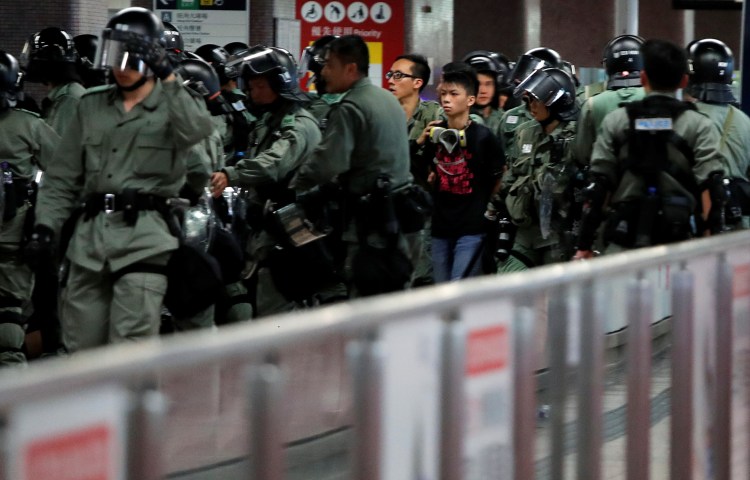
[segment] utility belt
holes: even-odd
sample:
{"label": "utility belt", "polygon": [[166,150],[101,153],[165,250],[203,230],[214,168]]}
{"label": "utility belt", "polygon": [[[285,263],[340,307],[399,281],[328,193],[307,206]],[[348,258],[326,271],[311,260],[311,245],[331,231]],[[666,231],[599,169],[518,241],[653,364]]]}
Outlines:
{"label": "utility belt", "polygon": [[93,193],[87,196],[83,204],[83,209],[84,221],[88,221],[101,213],[108,214],[116,212],[123,212],[123,217],[126,223],[131,226],[136,224],[138,217],[138,212],[146,210],[155,210],[161,213],[165,213],[172,204],[175,199],[167,198],[151,194],[140,193],[135,190],[126,190],[119,194],[103,193]]}
{"label": "utility belt", "polygon": [[696,236],[696,220],[690,199],[681,195],[659,196],[654,195],[619,203],[614,205],[605,225],[604,236],[605,240],[625,248],[638,248],[687,240]]}

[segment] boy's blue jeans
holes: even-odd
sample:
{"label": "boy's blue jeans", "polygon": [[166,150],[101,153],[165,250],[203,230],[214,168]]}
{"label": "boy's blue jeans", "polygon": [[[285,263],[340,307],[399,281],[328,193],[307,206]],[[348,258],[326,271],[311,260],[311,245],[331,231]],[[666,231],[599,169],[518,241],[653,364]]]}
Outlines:
{"label": "boy's blue jeans", "polygon": [[[482,248],[485,234],[477,234],[451,238],[444,238],[432,237],[432,257],[434,281],[440,283],[456,280],[481,274],[482,264],[481,254],[478,250]],[[467,269],[473,259],[474,263],[467,273]]]}

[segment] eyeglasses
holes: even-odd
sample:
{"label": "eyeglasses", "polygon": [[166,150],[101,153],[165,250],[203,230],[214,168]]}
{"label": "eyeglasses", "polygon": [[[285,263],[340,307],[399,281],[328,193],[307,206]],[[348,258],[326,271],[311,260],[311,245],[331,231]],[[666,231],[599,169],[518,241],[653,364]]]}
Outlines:
{"label": "eyeglasses", "polygon": [[408,78],[417,78],[413,75],[407,74],[397,70],[398,71],[390,71],[386,72],[385,77],[388,81],[392,78],[397,81],[402,79],[403,78],[407,77]]}

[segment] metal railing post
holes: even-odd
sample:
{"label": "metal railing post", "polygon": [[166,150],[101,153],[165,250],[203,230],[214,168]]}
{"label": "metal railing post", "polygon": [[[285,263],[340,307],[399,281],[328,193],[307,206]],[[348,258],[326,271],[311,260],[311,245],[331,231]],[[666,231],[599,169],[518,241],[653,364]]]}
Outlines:
{"label": "metal railing post", "polygon": [[634,279],[628,286],[628,316],[627,363],[627,480],[649,480],[650,471],[650,398],[651,374],[651,323],[653,319],[654,296],[653,283],[646,279]]}
{"label": "metal railing post", "polygon": [[534,309],[529,306],[523,306],[516,304],[514,322],[514,397],[513,402],[514,417],[513,440],[514,464],[514,479],[519,480],[526,480],[534,478],[535,470],[534,454],[535,444],[535,435],[536,399],[534,371],[536,365],[534,335],[536,318]]}
{"label": "metal railing post", "polygon": [[463,472],[463,459],[465,431],[464,426],[465,414],[464,390],[466,342],[466,326],[454,317],[448,320],[445,327],[442,347],[443,351],[441,377],[441,435],[439,467],[441,480],[458,480],[462,478]]}
{"label": "metal railing post", "polygon": [[554,312],[554,319],[550,314],[548,343],[549,347],[549,372],[551,440],[550,475],[550,480],[564,480],[564,462],[565,448],[564,444],[565,424],[565,412],[568,377],[567,359],[568,341],[568,328],[570,311],[567,300],[568,288],[555,288],[551,293],[549,312]]}
{"label": "metal railing post", "polygon": [[128,459],[129,457],[128,478],[135,480],[161,480],[166,475],[163,450],[165,443],[165,424],[167,409],[167,403],[163,394],[158,391],[149,389],[134,395],[135,399],[133,409],[130,414]]}
{"label": "metal railing post", "polygon": [[251,466],[249,480],[282,480],[285,475],[285,463],[282,408],[283,402],[283,388],[284,378],[280,367],[272,363],[267,363],[251,367],[248,380],[250,446],[251,450]]}
{"label": "metal railing post", "polygon": [[602,420],[602,408],[604,357],[604,338],[603,323],[606,313],[602,307],[602,300],[596,297],[592,280],[582,284],[581,319],[581,350],[579,372],[579,402],[577,432],[578,430],[578,447],[577,480],[600,480],[602,458],[601,449],[603,441]]}
{"label": "metal railing post", "polygon": [[354,393],[353,398],[354,422],[354,452],[352,478],[356,480],[380,480],[381,472],[381,436],[383,365],[383,348],[377,337],[369,338],[352,342],[348,347],[352,368]]}
{"label": "metal railing post", "polygon": [[694,281],[693,274],[684,268],[675,273],[672,280],[673,331],[672,358],[671,434],[670,445],[671,480],[692,480],[694,459],[693,442],[694,421],[693,417],[694,395],[694,326],[693,301]]}
{"label": "metal railing post", "polygon": [[714,410],[714,443],[715,480],[730,480],[731,476],[732,426],[732,394],[734,341],[733,282],[733,270],[725,255],[721,255],[718,262],[717,271],[716,294],[716,333],[715,337],[716,361],[716,404]]}

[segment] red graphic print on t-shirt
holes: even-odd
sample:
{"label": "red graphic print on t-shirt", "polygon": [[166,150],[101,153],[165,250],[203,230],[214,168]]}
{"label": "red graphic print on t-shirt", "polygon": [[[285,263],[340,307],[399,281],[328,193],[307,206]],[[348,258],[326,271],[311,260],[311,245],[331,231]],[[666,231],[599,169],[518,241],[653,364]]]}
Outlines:
{"label": "red graphic print on t-shirt", "polygon": [[474,173],[470,170],[467,161],[471,158],[471,154],[464,149],[458,148],[451,153],[442,148],[437,149],[435,161],[438,185],[438,191],[461,195],[467,195],[473,192],[471,182],[474,177]]}

